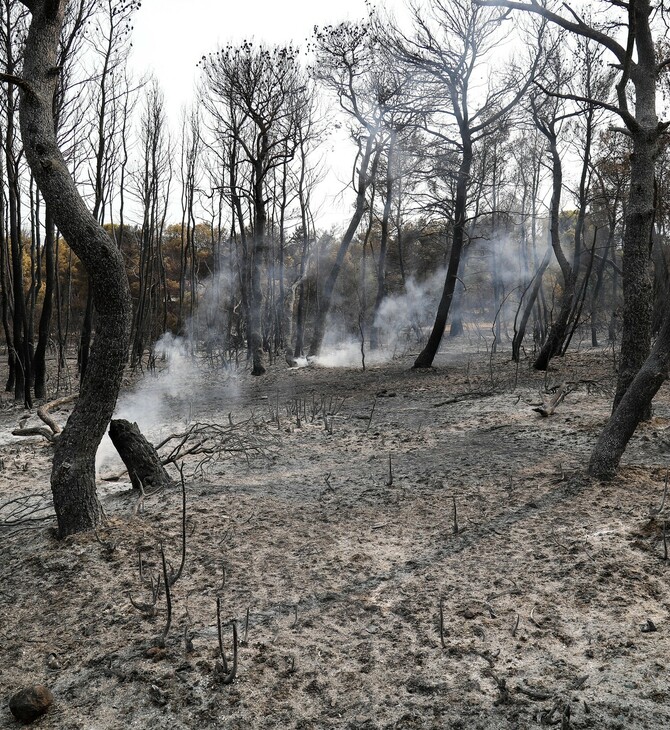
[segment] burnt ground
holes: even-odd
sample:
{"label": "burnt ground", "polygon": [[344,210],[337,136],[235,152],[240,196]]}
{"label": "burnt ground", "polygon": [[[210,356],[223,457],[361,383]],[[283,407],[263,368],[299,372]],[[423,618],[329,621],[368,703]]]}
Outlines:
{"label": "burnt ground", "polygon": [[[0,729],[16,725],[6,705],[12,693],[31,682],[48,684],[56,702],[35,727],[79,729],[150,728],[528,728],[554,725],[566,728],[658,728],[670,726],[670,563],[664,559],[663,526],[670,504],[659,513],[668,463],[670,394],[666,385],[656,398],[653,419],[634,436],[617,479],[607,484],[590,483],[583,471],[596,436],[608,414],[614,377],[611,352],[583,350],[559,360],[548,375],[512,366],[507,353],[474,352],[441,355],[432,371],[412,371],[410,356],[366,369],[272,366],[264,379],[204,370],[198,378],[173,372],[129,384],[120,404],[162,400],[166,406],[145,430],[155,442],[196,422],[215,424],[235,435],[225,453],[194,456],[186,460],[187,535],[185,568],[171,591],[171,621],[164,648],[159,646],[168,618],[162,591],[153,610],[141,612],[130,603],[146,603],[160,570],[159,542],[176,570],[181,553],[181,490],[179,484],[139,501],[125,476],[99,485],[109,524],[101,531],[56,541],[48,505],[49,446],[43,439],[10,436],[23,412],[4,395],[0,412],[0,520],[36,519],[0,527],[2,555],[0,566]],[[224,685],[218,651],[216,599],[221,598],[224,646],[231,660],[233,619],[240,637],[237,679]],[[533,412],[541,389],[566,382],[573,389],[551,418]],[[107,478],[119,467],[104,463],[100,475]]]}

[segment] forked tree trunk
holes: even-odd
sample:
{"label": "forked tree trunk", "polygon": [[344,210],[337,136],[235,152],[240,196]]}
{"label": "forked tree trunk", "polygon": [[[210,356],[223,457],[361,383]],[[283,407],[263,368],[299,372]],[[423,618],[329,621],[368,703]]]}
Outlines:
{"label": "forked tree trunk", "polygon": [[[519,322],[518,327],[515,318],[515,331],[512,343],[512,359],[516,362],[520,362],[521,348],[529,319],[535,306],[542,284],[544,273],[550,262],[553,249],[549,246],[541,263],[533,278],[524,292],[519,303],[519,311],[517,311],[517,318],[522,305],[524,305],[523,313]],[[528,296],[525,302],[523,302],[527,292]]]}
{"label": "forked tree trunk", "polygon": [[670,361],[670,310],[667,311],[660,333],[649,356],[645,361],[628,387],[601,433],[591,455],[588,474],[602,480],[609,480],[613,478],[628,442],[634,433],[639,423],[650,409],[652,400],[660,387],[667,378]]}
{"label": "forked tree trunk", "polygon": [[67,0],[23,0],[23,4],[32,12],[32,20],[26,42],[22,79],[16,80],[21,89],[20,117],[22,138],[27,160],[57,226],[89,274],[98,318],[96,335],[77,403],[56,445],[51,481],[59,535],[63,536],[95,527],[102,515],[95,488],[95,455],[116,403],[128,349],[131,307],[130,293],[121,252],[85,206],[70,175],[55,138],[52,110],[52,101],[57,79],[56,69],[58,44]]}

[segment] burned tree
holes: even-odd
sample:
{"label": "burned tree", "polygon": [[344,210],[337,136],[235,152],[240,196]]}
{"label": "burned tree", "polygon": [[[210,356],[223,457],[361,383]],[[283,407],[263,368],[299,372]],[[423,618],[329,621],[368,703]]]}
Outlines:
{"label": "burned tree", "polygon": [[[248,226],[251,231],[251,244],[246,252],[243,279],[249,293],[247,335],[253,375],[261,375],[266,371],[263,362],[263,303],[262,276],[267,257],[268,188],[272,171],[292,159],[296,149],[295,121],[296,111],[305,105],[304,96],[307,88],[299,62],[299,51],[291,46],[270,48],[245,42],[236,47],[228,46],[203,58],[204,90],[203,98],[217,135],[235,148],[237,160],[242,162],[247,174],[249,191],[231,190],[231,195],[237,197],[235,211],[239,218],[237,223],[241,236]],[[245,221],[240,195],[247,197],[251,210],[251,221]]]}
{"label": "burned tree", "polygon": [[399,58],[412,67],[421,75],[424,99],[430,99],[426,113],[426,132],[450,154],[456,151],[458,164],[452,214],[451,246],[447,273],[433,328],[426,345],[413,364],[416,369],[431,367],[442,339],[454,295],[466,234],[468,211],[468,192],[471,181],[475,145],[491,133],[519,102],[532,80],[537,59],[525,73],[516,68],[499,86],[490,88],[481,103],[475,106],[471,92],[475,71],[487,60],[500,38],[501,25],[507,15],[506,11],[480,8],[466,0],[434,3],[430,17],[426,17],[419,8],[414,11],[414,36],[397,38],[396,45]]}
{"label": "burned tree", "polygon": [[3,74],[0,79],[14,84],[21,89],[20,110],[21,134],[27,160],[46,203],[50,207],[56,225],[85,266],[90,277],[98,320],[98,328],[86,374],[81,386],[80,397],[56,445],[51,482],[60,537],[95,527],[102,515],[95,488],[95,453],[111,417],[117,398],[128,349],[131,304],[128,284],[120,251],[84,204],[70,175],[55,136],[53,120],[53,100],[57,77],[57,51],[67,0],[22,0],[33,16],[25,45],[22,76]]}
{"label": "burned tree", "polygon": [[[533,0],[518,2],[511,0],[475,0],[478,4],[536,14],[566,30],[600,44],[615,57],[614,66],[619,73],[616,85],[616,105],[600,101],[598,105],[617,115],[624,125],[619,131],[629,138],[632,148],[630,159],[630,178],[623,243],[623,284],[624,304],[620,367],[612,416],[592,455],[589,471],[596,476],[612,476],[611,442],[615,435],[623,441],[624,448],[638,422],[649,415],[651,399],[659,386],[655,383],[667,369],[667,359],[670,355],[661,335],[650,360],[652,305],[652,288],[649,270],[651,246],[656,207],[655,186],[655,168],[660,149],[660,141],[670,123],[659,121],[657,109],[657,84],[660,73],[670,64],[670,59],[657,59],[653,23],[663,5],[653,8],[650,0],[609,1],[608,22],[601,27],[589,23],[568,5],[563,6],[563,14]],[[633,392],[627,397],[624,410],[618,407],[634,382]],[[618,42],[623,27],[625,43]],[[584,101],[575,95],[564,95],[568,98]],[[632,91],[635,110],[630,109]]]}
{"label": "burned tree", "polygon": [[376,43],[369,24],[344,23],[315,30],[317,60],[313,74],[321,84],[336,96],[340,106],[350,121],[349,131],[357,149],[352,178],[352,186],[356,194],[353,212],[321,289],[309,351],[311,355],[318,355],[324,339],[327,319],[330,310],[337,281],[347,253],[365,213],[367,205],[367,192],[375,176],[380,156],[388,135],[384,128],[385,117],[402,91],[402,86],[387,83]]}

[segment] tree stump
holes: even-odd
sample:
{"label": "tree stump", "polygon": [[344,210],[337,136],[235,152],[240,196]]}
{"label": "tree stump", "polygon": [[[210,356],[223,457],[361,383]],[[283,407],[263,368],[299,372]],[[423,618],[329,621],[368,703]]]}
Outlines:
{"label": "tree stump", "polygon": [[158,488],[169,485],[172,481],[162,464],[154,446],[142,435],[137,424],[123,419],[115,419],[110,422],[109,435],[115,447],[126,467],[134,489],[142,491],[146,487]]}

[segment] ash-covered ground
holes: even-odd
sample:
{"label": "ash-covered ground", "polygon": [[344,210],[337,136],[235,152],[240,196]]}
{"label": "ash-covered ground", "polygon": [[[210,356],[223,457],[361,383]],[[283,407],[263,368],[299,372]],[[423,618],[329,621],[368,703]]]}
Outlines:
{"label": "ash-covered ground", "polygon": [[[584,349],[557,361],[548,375],[509,362],[509,353],[468,352],[453,356],[447,349],[431,371],[412,371],[410,356],[367,367],[289,369],[282,360],[262,378],[202,368],[195,376],[187,359],[177,369],[128,383],[118,413],[136,419],[154,443],[202,423],[221,434],[218,446],[185,459],[186,558],[182,575],[171,588],[171,626],[162,587],[153,608],[146,607],[161,570],[159,543],[176,571],[182,550],[182,498],[177,471],[175,486],[140,500],[104,444],[100,456],[100,493],[109,524],[97,533],[56,541],[49,511],[50,445],[43,439],[11,436],[24,412],[3,395],[0,413],[0,520],[43,519],[0,527],[1,728],[15,726],[7,704],[14,691],[31,683],[45,683],[55,695],[54,705],[35,727],[98,730],[129,728],[532,728],[544,725],[574,728],[658,728],[670,726],[670,562],[664,559],[663,528],[670,504],[661,505],[668,463],[670,395],[665,385],[655,400],[654,416],[633,438],[617,480],[606,485],[588,481],[583,472],[595,439],[609,413],[614,376],[611,352]],[[224,685],[217,634],[217,596],[220,600],[224,649],[231,665],[233,620],[240,638],[235,682]],[[546,419],[533,411],[542,390],[563,384],[571,390],[554,415]],[[54,414],[63,423],[66,409]]]}

